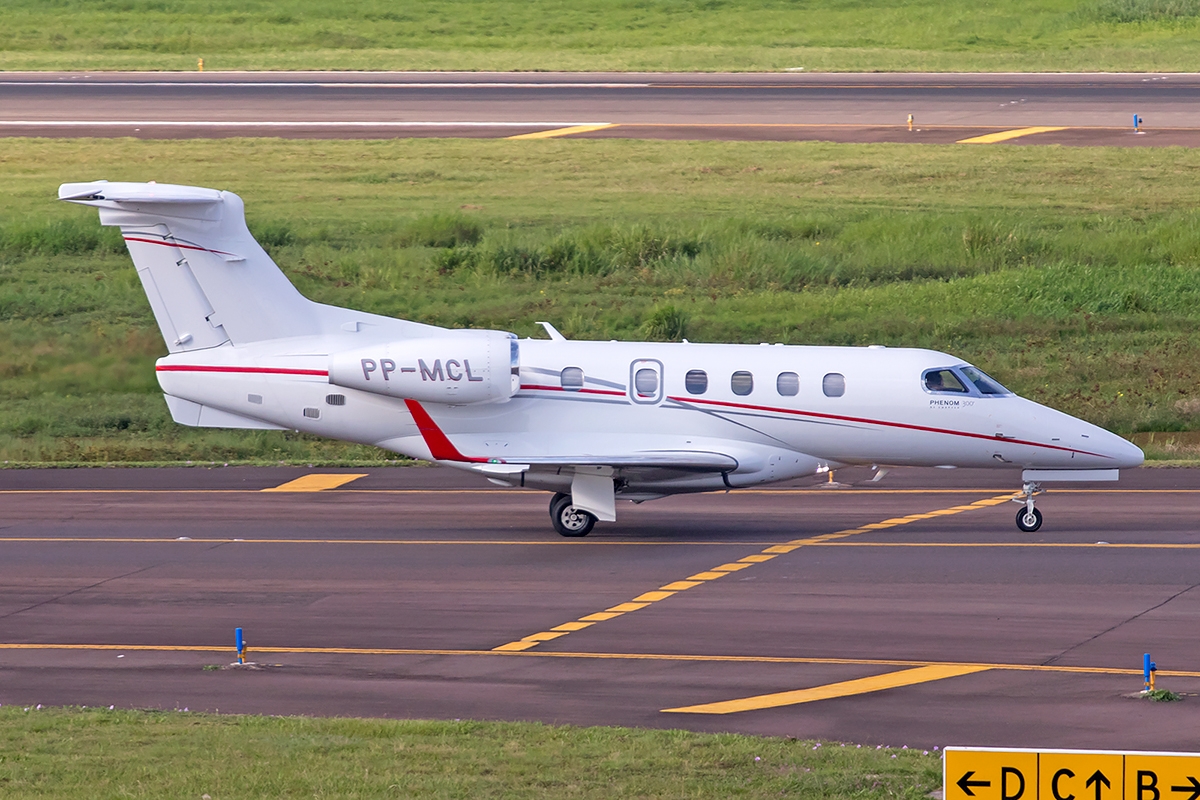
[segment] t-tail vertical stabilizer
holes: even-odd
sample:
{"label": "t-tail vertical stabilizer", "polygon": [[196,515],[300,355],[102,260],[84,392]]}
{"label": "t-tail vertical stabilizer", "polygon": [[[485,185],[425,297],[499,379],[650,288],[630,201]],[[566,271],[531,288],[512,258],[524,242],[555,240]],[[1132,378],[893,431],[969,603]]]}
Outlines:
{"label": "t-tail vertical stabilizer", "polygon": [[273,339],[357,332],[368,325],[375,333],[395,337],[427,335],[431,327],[312,302],[300,294],[247,229],[242,199],[234,193],[205,188],[166,184],[98,181],[60,185],[58,199],[99,208],[101,225],[119,226],[169,350],[174,353],[210,348],[229,343],[239,345]]}

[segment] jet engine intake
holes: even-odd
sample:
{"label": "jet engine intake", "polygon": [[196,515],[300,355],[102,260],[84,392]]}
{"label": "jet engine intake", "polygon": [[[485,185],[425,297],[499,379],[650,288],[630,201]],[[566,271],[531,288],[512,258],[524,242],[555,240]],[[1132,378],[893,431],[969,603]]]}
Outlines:
{"label": "jet engine intake", "polygon": [[519,388],[519,345],[513,334],[496,331],[470,331],[460,335],[402,340],[331,354],[329,365],[329,382],[338,386],[423,402],[460,405],[508,400]]}

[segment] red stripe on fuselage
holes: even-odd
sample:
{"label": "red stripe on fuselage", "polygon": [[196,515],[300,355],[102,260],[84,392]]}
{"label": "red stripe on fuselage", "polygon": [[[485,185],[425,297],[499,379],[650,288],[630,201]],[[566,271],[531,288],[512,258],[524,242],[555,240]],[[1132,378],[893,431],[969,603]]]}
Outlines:
{"label": "red stripe on fuselage", "polygon": [[626,392],[620,391],[582,388],[578,389],[569,389],[559,386],[535,385],[523,385],[519,388],[523,390],[539,390],[543,391],[574,392],[585,394],[593,394],[624,397]]}
{"label": "red stripe on fuselage", "polygon": [[175,365],[156,365],[156,371],[163,372],[194,372],[217,373],[266,374],[296,375],[325,377],[329,376],[327,370],[300,369],[267,367],[217,366],[195,365]]}
{"label": "red stripe on fuselage", "polygon": [[1112,457],[1067,447],[1053,445],[1006,437],[1002,438],[976,433],[904,423],[823,413],[713,400],[672,396],[667,399],[684,404],[688,403],[728,407],[736,409],[760,411],[839,421],[850,422],[972,438],[995,442],[1001,442],[1025,445],[1104,458]]}

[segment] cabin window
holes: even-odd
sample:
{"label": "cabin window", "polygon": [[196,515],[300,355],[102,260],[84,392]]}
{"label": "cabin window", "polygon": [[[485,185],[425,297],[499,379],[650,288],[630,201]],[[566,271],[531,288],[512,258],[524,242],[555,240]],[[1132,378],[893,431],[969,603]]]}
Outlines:
{"label": "cabin window", "polygon": [[577,391],[584,387],[584,374],[581,368],[575,367],[566,367],[561,371],[560,378],[562,388],[571,391]]}
{"label": "cabin window", "polygon": [[989,376],[974,367],[964,366],[960,370],[970,382],[984,395],[1003,395],[1010,394],[1010,392]]}
{"label": "cabin window", "polygon": [[950,369],[936,369],[927,371],[924,375],[924,386],[928,391],[938,393],[969,393],[969,389],[965,386],[956,373]]}
{"label": "cabin window", "polygon": [[329,394],[325,399],[327,404],[331,406],[344,406],[346,403],[346,399],[345,395],[339,394]]}
{"label": "cabin window", "polygon": [[685,376],[685,387],[688,393],[695,395],[702,395],[707,391],[708,383],[707,373],[703,370],[689,370]]}
{"label": "cabin window", "polygon": [[643,368],[636,371],[634,380],[636,393],[642,397],[652,397],[656,395],[658,391],[658,374],[656,370],[649,368]]}
{"label": "cabin window", "polygon": [[797,373],[793,372],[781,372],[777,378],[777,390],[779,395],[784,396],[794,396],[798,395],[799,389],[799,377]]}
{"label": "cabin window", "polygon": [[845,391],[845,380],[844,375],[837,373],[830,373],[825,375],[822,381],[822,390],[825,395],[829,397],[840,397],[844,395]]}
{"label": "cabin window", "polygon": [[751,394],[753,390],[753,374],[747,371],[736,371],[731,377],[731,389],[735,395],[744,396]]}

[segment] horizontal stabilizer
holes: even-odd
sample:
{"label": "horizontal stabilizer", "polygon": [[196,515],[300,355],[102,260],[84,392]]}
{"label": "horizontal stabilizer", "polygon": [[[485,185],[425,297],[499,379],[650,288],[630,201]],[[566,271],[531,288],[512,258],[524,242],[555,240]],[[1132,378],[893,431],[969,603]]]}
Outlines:
{"label": "horizontal stabilizer", "polygon": [[88,205],[99,205],[106,203],[216,204],[222,201],[221,192],[215,189],[168,184],[98,181],[83,183],[65,183],[60,185],[58,199]]}

